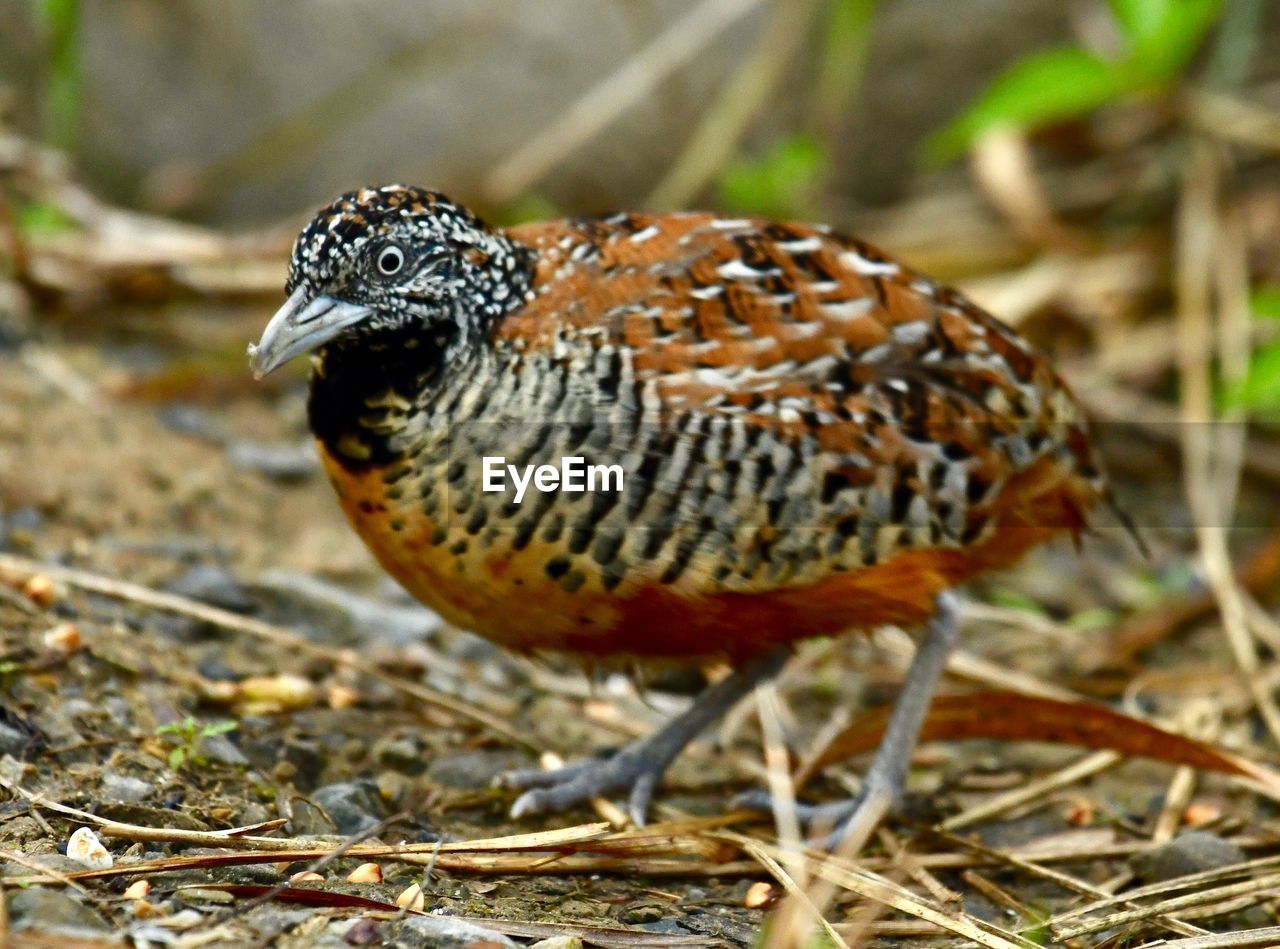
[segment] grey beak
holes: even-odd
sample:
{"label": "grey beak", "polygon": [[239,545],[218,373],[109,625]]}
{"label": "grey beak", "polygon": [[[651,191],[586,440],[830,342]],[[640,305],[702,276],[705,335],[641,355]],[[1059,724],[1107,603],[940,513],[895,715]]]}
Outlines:
{"label": "grey beak", "polygon": [[315,349],[338,336],[342,331],[368,317],[374,312],[368,307],[344,301],[325,295],[309,298],[305,287],[299,287],[269,321],[258,343],[249,345],[250,366],[256,379],[260,379],[294,357]]}

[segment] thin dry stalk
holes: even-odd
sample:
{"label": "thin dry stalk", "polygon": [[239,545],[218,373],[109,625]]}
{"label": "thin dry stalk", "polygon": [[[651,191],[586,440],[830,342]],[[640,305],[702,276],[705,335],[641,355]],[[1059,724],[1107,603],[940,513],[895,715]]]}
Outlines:
{"label": "thin dry stalk", "polygon": [[1069,927],[1054,928],[1054,937],[1063,941],[1091,933],[1131,924],[1166,914],[1209,905],[1242,896],[1257,894],[1280,887],[1280,874],[1269,874],[1248,881],[1200,891],[1169,899],[1149,906],[1136,908],[1110,914]]}
{"label": "thin dry stalk", "polygon": [[962,895],[948,887],[921,865],[903,843],[888,829],[883,827],[878,830],[877,837],[882,845],[906,875],[923,888],[939,903],[960,905],[963,899]]}
{"label": "thin dry stalk", "polygon": [[1080,242],[1056,216],[1043,184],[1036,172],[1031,148],[1025,132],[1009,127],[998,127],[980,136],[970,153],[970,165],[974,178],[985,195],[1007,220],[1018,235],[1031,242],[1048,246],[1069,247]]}
{"label": "thin dry stalk", "polygon": [[1160,942],[1159,949],[1246,949],[1246,947],[1272,947],[1280,943],[1280,926],[1227,933],[1218,933]]}
{"label": "thin dry stalk", "polygon": [[[861,868],[836,855],[821,854],[811,851],[806,854],[810,874],[827,880],[866,899],[882,903],[898,911],[935,924],[978,945],[995,949],[1030,949],[1034,944],[1017,934],[1011,933],[959,911],[949,911],[930,900],[925,899],[884,877]],[[753,842],[772,854],[777,849],[758,842]],[[742,835],[725,834],[731,838]]]}
{"label": "thin dry stalk", "polygon": [[1009,811],[1043,799],[1055,791],[1092,776],[1114,766],[1123,760],[1123,756],[1114,751],[1099,751],[1089,755],[1056,772],[983,802],[941,822],[938,826],[945,831],[954,831],[993,818]]}
{"label": "thin dry stalk", "polygon": [[627,110],[648,96],[656,86],[711,44],[725,29],[762,5],[765,0],[706,0],[675,20],[617,70],[577,99],[555,120],[510,155],[488,174],[482,189],[491,203],[504,204],[514,199]]}
{"label": "thin dry stalk", "polygon": [[[802,842],[800,822],[797,815],[795,796],[789,766],[789,758],[783,734],[777,686],[772,683],[762,683],[756,686],[755,695],[762,735],[766,778],[770,794],[774,818],[781,844],[785,850],[800,851]],[[801,865],[795,880],[802,887],[808,884]]]}
{"label": "thin dry stalk", "polygon": [[718,175],[733,156],[744,133],[768,100],[811,28],[820,5],[816,0],[786,0],[773,3],[770,18],[761,31],[755,48],[729,80],[678,157],[646,200],[646,206],[660,209],[683,206],[693,199]]}
{"label": "thin dry stalk", "polygon": [[1223,141],[1280,153],[1280,116],[1272,110],[1262,108],[1221,93],[1199,91],[1191,94],[1188,102],[1187,117],[1203,131]]}
{"label": "thin dry stalk", "polygon": [[[748,854],[758,860],[783,887],[792,899],[796,900],[808,913],[815,924],[825,932],[835,945],[850,949],[848,943],[837,933],[818,907],[811,902],[802,884],[761,844],[754,841],[743,846]],[[793,860],[800,873],[800,879],[808,878],[804,860]],[[766,941],[766,946],[772,946],[776,940],[771,936]],[[784,940],[791,938],[788,934],[783,936]],[[796,944],[801,944],[805,941],[801,939]],[[742,838],[748,842],[752,838]]]}
{"label": "thin dry stalk", "polygon": [[[1184,765],[1176,769],[1164,797],[1164,802],[1155,822],[1152,833],[1152,842],[1157,844],[1171,841],[1182,822],[1183,814],[1194,793],[1198,776],[1195,768]],[[1213,741],[1218,735],[1221,716],[1218,709],[1210,701],[1201,701],[1187,708],[1178,725],[1178,731],[1200,740]]]}
{"label": "thin dry stalk", "polygon": [[[1012,669],[987,660],[962,649],[957,649],[951,656],[947,665],[948,674],[967,681],[977,682],[1000,690],[1017,692],[1036,697],[1073,701],[1080,701],[1083,697],[1067,689],[1053,685],[1027,673]],[[895,628],[886,627],[876,631],[875,642],[897,656],[908,659],[914,654],[914,643],[908,634]]]}
{"label": "thin dry stalk", "polygon": [[1269,856],[1183,876],[1133,889],[1120,896],[1110,896],[1097,902],[1058,914],[1049,921],[1050,925],[1058,925],[1113,906],[1123,905],[1137,900],[1185,889],[1199,888],[1204,884],[1235,877],[1252,875],[1255,871],[1270,869],[1280,866],[1280,856]]}
{"label": "thin dry stalk", "polygon": [[[991,857],[995,863],[1008,866],[1053,883],[1070,892],[1098,898],[1109,904],[1113,898],[1108,890],[1062,872],[1045,867],[1034,861],[1016,856],[1006,851],[999,850],[943,832],[940,837],[954,844]],[[1184,935],[1204,933],[1201,928],[1172,916],[1160,915],[1156,921],[1170,930]],[[1131,897],[1127,894],[1123,897],[1114,898],[1114,902],[1132,907]],[[1050,920],[1047,924],[1052,930],[1054,921]]]}
{"label": "thin dry stalk", "polygon": [[967,870],[962,872],[961,876],[964,881],[985,896],[995,904],[1006,908],[1017,914],[1021,919],[1029,921],[1035,918],[1036,914],[1027,905],[1007,891],[975,870]]}
{"label": "thin dry stalk", "polygon": [[1176,323],[1179,347],[1181,437],[1183,446],[1185,490],[1196,521],[1196,534],[1206,577],[1216,599],[1228,645],[1269,733],[1280,744],[1280,709],[1262,681],[1260,661],[1250,633],[1246,605],[1232,567],[1224,529],[1231,512],[1221,507],[1221,489],[1234,475],[1214,468],[1214,459],[1224,446],[1227,458],[1239,457],[1240,445],[1216,446],[1210,362],[1213,353],[1212,298],[1220,159],[1216,150],[1205,141],[1195,140],[1187,160],[1177,224],[1176,291]]}

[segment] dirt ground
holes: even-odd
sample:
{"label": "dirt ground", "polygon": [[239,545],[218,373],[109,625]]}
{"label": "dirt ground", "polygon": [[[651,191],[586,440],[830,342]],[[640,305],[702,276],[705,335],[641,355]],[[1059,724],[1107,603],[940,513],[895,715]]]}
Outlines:
{"label": "dirt ground", "polygon": [[[302,369],[262,387],[251,382],[241,354],[267,315],[264,308],[190,304],[115,314],[82,313],[36,331],[11,324],[0,337],[0,592],[0,836],[7,929],[16,945],[505,945],[563,936],[602,946],[753,945],[783,888],[747,846],[720,835],[713,820],[669,826],[630,843],[523,845],[468,851],[435,846],[580,826],[600,820],[592,811],[511,822],[510,793],[490,786],[495,773],[549,750],[567,756],[614,746],[662,721],[699,682],[694,670],[661,670],[642,695],[621,675],[588,678],[571,663],[526,661],[444,625],[391,586],[347,526],[312,456],[304,425]],[[955,918],[984,920],[1038,943],[1057,944],[1044,921],[1111,892],[1275,852],[1274,806],[1267,794],[1234,778],[1059,744],[980,740],[925,743],[918,753],[908,808],[869,849],[866,867]],[[1116,528],[1088,539],[1080,557],[1068,542],[1036,553],[1022,568],[974,587],[964,649],[982,662],[949,679],[947,691],[1042,686],[1153,716],[1259,761],[1263,737],[1193,565],[1170,444],[1105,432],[1123,498],[1154,550],[1145,560]],[[785,732],[801,755],[862,710],[890,700],[903,667],[901,640],[808,643],[780,684]],[[659,802],[658,821],[725,815],[735,794],[763,781],[757,715],[748,701],[722,730],[681,757]],[[1098,946],[1275,924],[1277,889],[1260,886],[1196,903],[1171,924],[1140,916],[1061,938],[1060,944]],[[829,913],[842,937],[883,945],[970,945],[970,940],[842,886]],[[115,867],[96,876],[65,853],[68,840],[91,816],[116,824],[98,827]],[[248,845],[262,836],[324,853],[370,829],[373,834],[297,881],[314,859]],[[817,800],[848,793],[863,757],[830,766],[805,791]],[[1242,564],[1275,539],[1263,528],[1230,536]],[[768,841],[772,825],[740,815],[722,827]],[[110,589],[68,569],[177,597],[149,603],[132,587]],[[1242,509],[1265,511],[1268,485],[1247,482]],[[423,914],[396,913],[396,897],[419,884]],[[369,861],[380,865],[382,882],[348,882],[352,870]],[[411,843],[415,862],[358,848]],[[972,845],[927,830],[946,818]],[[994,858],[983,846],[1033,861],[1032,868]],[[1146,632],[1150,648],[1115,651]],[[217,831],[251,826],[241,844]],[[1025,800],[998,803],[1023,788]]]}

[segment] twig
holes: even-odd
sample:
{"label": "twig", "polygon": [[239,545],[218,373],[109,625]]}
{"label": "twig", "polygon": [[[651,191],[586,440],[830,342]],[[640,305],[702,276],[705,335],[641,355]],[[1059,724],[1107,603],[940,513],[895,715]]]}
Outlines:
{"label": "twig", "polygon": [[[1004,864],[1053,883],[1069,892],[1094,897],[1109,903],[1113,898],[1108,891],[1071,875],[1042,866],[1039,862],[1016,856],[1007,851],[988,847],[977,842],[946,832],[928,831],[953,845],[990,857],[997,865]],[[1160,918],[1156,921],[1179,934],[1198,934],[1205,931],[1201,928],[1171,916],[1156,914]],[[1131,897],[1126,895],[1113,900],[1121,905],[1132,906]],[[1052,928],[1055,921],[1050,920],[1045,924]]]}
{"label": "twig", "polygon": [[[877,874],[856,866],[842,857],[809,851],[805,854],[811,876],[823,878],[864,898],[885,904],[896,910],[936,924],[979,945],[991,949],[1031,949],[1035,945],[1024,938],[962,912],[949,912],[936,904]],[[756,847],[780,860],[787,856],[777,848],[726,830],[719,835],[736,843],[750,853]],[[779,920],[775,918],[775,929],[779,928]]]}
{"label": "twig", "polygon": [[1272,151],[1280,152],[1280,114],[1240,100],[1228,95],[1206,92],[1198,92],[1191,95],[1187,111],[1188,118],[1204,132],[1226,142]]}
{"label": "twig", "polygon": [[1136,908],[1110,914],[1072,926],[1054,929],[1055,938],[1064,941],[1083,935],[1161,916],[1165,914],[1207,905],[1234,897],[1260,893],[1280,886],[1280,874],[1270,874],[1235,884],[1200,891],[1169,899],[1150,906]]}
{"label": "twig", "polygon": [[[345,839],[331,851],[309,863],[306,868],[306,872],[318,873],[324,868],[350,851],[361,842],[376,836],[393,824],[410,816],[406,811],[391,816],[364,830]],[[290,880],[285,879],[258,897],[237,905],[219,914],[212,914],[202,925],[206,928],[221,925],[246,914],[253,909],[270,901],[291,884]]]}
{"label": "twig", "polygon": [[[1218,485],[1230,481],[1230,473],[1215,478],[1213,408],[1209,361],[1212,352],[1211,301],[1219,162],[1215,149],[1202,140],[1195,140],[1184,170],[1183,199],[1179,210],[1176,273],[1176,311],[1179,346],[1180,392],[1185,489],[1196,520],[1196,534],[1207,579],[1218,603],[1226,639],[1240,672],[1267,728],[1275,741],[1280,742],[1280,710],[1261,680],[1259,659],[1250,633],[1245,601],[1235,580],[1225,536],[1227,511],[1222,506]],[[1242,450],[1238,444],[1226,448],[1229,456]]]}
{"label": "twig", "polygon": [[1216,933],[1159,943],[1159,949],[1246,949],[1246,947],[1270,947],[1280,944],[1280,927],[1267,927],[1263,928],[1229,933]]}
{"label": "twig", "polygon": [[1084,779],[1114,766],[1124,760],[1120,753],[1108,750],[1092,753],[1051,774],[983,802],[941,822],[939,826],[944,831],[954,831],[994,817],[1042,798],[1054,791]]}
{"label": "twig", "polygon": [[[798,851],[801,845],[801,827],[797,816],[794,790],[788,765],[788,756],[783,734],[777,686],[771,682],[756,685],[755,696],[762,734],[766,777],[779,838],[784,849]],[[800,866],[798,879],[791,881],[802,887],[808,882]]]}
{"label": "twig", "polygon": [[617,70],[581,96],[563,114],[511,154],[486,176],[483,191],[488,200],[497,204],[507,203],[543,177],[558,163],[585,143],[621,114],[646,97],[663,80],[696,56],[729,26],[762,5],[765,0],[706,0],[677,19]]}
{"label": "twig", "polygon": [[[850,949],[849,944],[836,932],[819,907],[812,903],[803,886],[792,873],[787,871],[775,856],[769,852],[763,844],[750,838],[743,837],[743,847],[749,855],[758,860],[783,887],[791,898],[797,901],[819,927],[823,929],[835,945]],[[784,932],[780,920],[775,920],[775,925],[764,943],[765,947],[803,945],[809,941],[799,932]],[[794,865],[798,868],[800,880],[807,879],[807,870],[804,860],[795,860]],[[794,852],[783,849],[782,853]]]}

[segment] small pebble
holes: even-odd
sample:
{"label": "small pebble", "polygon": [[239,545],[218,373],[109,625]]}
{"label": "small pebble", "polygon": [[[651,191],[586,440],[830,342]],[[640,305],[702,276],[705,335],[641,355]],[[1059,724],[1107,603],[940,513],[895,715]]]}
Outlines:
{"label": "small pebble", "polygon": [[165,589],[169,592],[238,613],[249,613],[257,607],[255,600],[231,572],[224,568],[210,565],[197,565],[188,569],[165,584]]}
{"label": "small pebble", "polygon": [[[82,945],[87,939],[97,943],[99,935],[114,928],[72,893],[37,886],[24,890],[15,887],[6,893],[10,932],[32,930],[42,937],[37,944],[48,946],[77,942]],[[59,943],[59,937],[65,937],[67,943]]]}
{"label": "small pebble", "polygon": [[1193,830],[1184,833],[1166,843],[1153,848],[1132,858],[1131,864],[1136,874],[1145,882],[1153,883],[1246,861],[1246,856],[1238,846],[1213,833]]}
{"label": "small pebble", "polygon": [[347,882],[360,884],[371,883],[380,883],[384,880],[381,868],[377,863],[364,863],[355,868],[347,877]]}
{"label": "small pebble", "polygon": [[398,907],[416,912],[424,911],[425,899],[419,884],[415,883],[409,886],[396,897],[395,903]]}
{"label": "small pebble", "polygon": [[150,883],[144,879],[138,879],[127,887],[123,894],[125,898],[138,900],[143,899],[149,895],[151,888]]}
{"label": "small pebble", "polygon": [[139,803],[147,799],[153,792],[153,786],[145,780],[135,777],[107,771],[102,773],[101,780],[101,799],[117,802],[130,803]]}
{"label": "small pebble", "polygon": [[235,467],[256,472],[281,483],[295,483],[305,480],[315,474],[318,468],[317,459],[309,444],[276,443],[240,441],[231,445],[228,450],[229,460]]}
{"label": "small pebble", "polygon": [[303,709],[313,704],[316,696],[316,687],[310,680],[302,676],[287,673],[273,676],[250,676],[238,682],[238,700],[242,703],[245,714],[272,714],[284,711]]}
{"label": "small pebble", "polygon": [[99,870],[110,869],[113,865],[113,856],[103,845],[94,831],[88,827],[82,827],[72,834],[66,845],[66,856],[89,869]]}
{"label": "small pebble", "polygon": [[329,687],[327,696],[327,700],[330,707],[336,710],[348,709],[357,706],[360,700],[360,692],[348,686],[337,684]]}
{"label": "small pebble", "polygon": [[135,918],[144,920],[164,917],[169,914],[168,908],[159,903],[154,903],[146,899],[133,900],[130,906],[130,912]]}
{"label": "small pebble", "polygon": [[22,592],[30,600],[39,606],[47,608],[51,606],[58,597],[54,582],[48,577],[40,573],[31,577],[24,583]]}
{"label": "small pebble", "polygon": [[323,883],[325,878],[320,874],[313,871],[300,871],[289,877],[289,883],[294,885],[312,883]]}
{"label": "small pebble", "polygon": [[348,836],[364,832],[374,827],[387,816],[387,808],[374,781],[367,779],[357,779],[353,781],[335,783],[318,788],[311,795],[312,800],[323,809],[333,821],[339,833]]}
{"label": "small pebble", "polygon": [[79,650],[83,645],[79,629],[72,623],[61,623],[46,631],[42,638],[45,647],[55,652],[69,654]]}
{"label": "small pebble", "polygon": [[763,908],[773,903],[777,898],[777,894],[772,885],[766,882],[758,881],[749,888],[743,900],[744,907],[751,909]]}
{"label": "small pebble", "polygon": [[1183,820],[1186,825],[1193,828],[1201,827],[1218,821],[1222,816],[1222,809],[1215,804],[1205,801],[1194,801],[1184,810]]}

